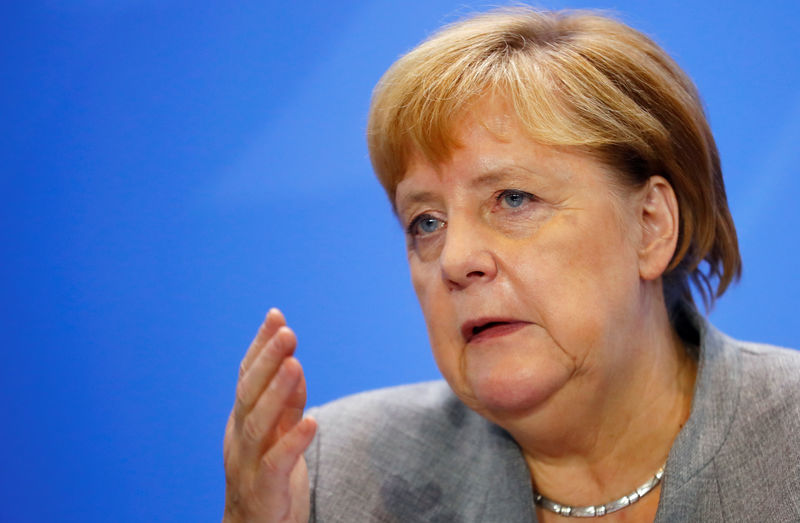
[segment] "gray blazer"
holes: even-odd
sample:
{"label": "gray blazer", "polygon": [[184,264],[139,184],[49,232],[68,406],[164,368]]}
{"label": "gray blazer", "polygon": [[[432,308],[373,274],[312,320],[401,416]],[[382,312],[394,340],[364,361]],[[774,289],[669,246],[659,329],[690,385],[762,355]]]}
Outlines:
{"label": "gray blazer", "polygon": [[[306,454],[311,484],[311,521],[326,522],[536,522],[529,472],[518,447],[506,432],[465,407],[442,381],[365,392],[310,410],[320,424],[318,435]],[[779,522],[800,521],[800,352],[732,340],[695,315],[689,319],[699,350],[699,374],[690,418],[678,436],[667,460],[656,522],[690,521]]]}

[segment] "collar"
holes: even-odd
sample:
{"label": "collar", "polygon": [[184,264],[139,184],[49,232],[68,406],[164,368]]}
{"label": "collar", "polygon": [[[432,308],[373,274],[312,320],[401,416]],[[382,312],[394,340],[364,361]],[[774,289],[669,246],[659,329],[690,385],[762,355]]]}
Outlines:
{"label": "collar", "polygon": [[728,435],[739,401],[741,364],[739,352],[731,349],[734,341],[716,329],[695,308],[685,308],[679,321],[684,325],[679,331],[694,332],[698,345],[698,369],[691,411],[686,424],[678,435],[669,454],[661,497],[662,501],[680,489],[710,463],[720,450]]}

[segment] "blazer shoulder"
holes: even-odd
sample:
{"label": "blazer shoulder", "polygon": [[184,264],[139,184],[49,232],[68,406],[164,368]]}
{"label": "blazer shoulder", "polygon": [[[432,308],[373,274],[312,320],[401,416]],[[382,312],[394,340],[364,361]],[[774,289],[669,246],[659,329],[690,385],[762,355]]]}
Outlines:
{"label": "blazer shoulder", "polygon": [[[532,506],[528,471],[517,446],[506,432],[478,415],[461,402],[444,382],[430,382],[377,390],[353,395],[310,410],[320,425],[315,440],[306,453],[311,486],[312,521],[434,521],[481,520],[520,521],[512,514],[525,514]],[[486,503],[491,490],[493,503]]]}
{"label": "blazer shoulder", "polygon": [[439,417],[444,412],[451,410],[460,410],[463,406],[444,381],[432,381],[420,383],[402,385],[363,392],[344,397],[323,405],[309,409],[309,413],[323,423],[335,418],[337,424],[354,418],[360,421],[375,423],[385,422],[386,418],[395,419],[399,416],[423,417],[432,416]]}
{"label": "blazer shoulder", "polygon": [[466,407],[454,394],[444,380],[392,387],[364,392],[342,398],[309,410],[309,414],[317,420],[319,426],[317,446],[323,448],[327,457],[331,458],[341,453],[352,453],[354,449],[372,454],[372,458],[407,460],[409,455],[424,455],[428,452],[442,452],[464,438],[483,437],[484,432],[491,429],[488,422]]}
{"label": "blazer shoulder", "polygon": [[740,362],[738,403],[729,432],[725,435],[725,444],[714,464],[723,504],[729,515],[738,514],[747,521],[746,513],[763,521],[794,520],[800,516],[800,401],[800,351],[757,343],[734,341],[730,343],[738,352]]}
{"label": "blazer shoulder", "polygon": [[800,351],[792,349],[759,343],[736,341],[731,341],[740,352],[741,370],[741,394],[740,407],[744,405],[748,406],[748,410],[755,411],[763,409],[770,410],[781,406],[794,409],[794,412],[800,412],[800,377]]}

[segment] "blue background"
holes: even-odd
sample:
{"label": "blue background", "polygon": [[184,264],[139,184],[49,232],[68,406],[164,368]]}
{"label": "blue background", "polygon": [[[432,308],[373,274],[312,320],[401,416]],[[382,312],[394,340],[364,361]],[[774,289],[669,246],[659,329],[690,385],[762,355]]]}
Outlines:
{"label": "blue background", "polygon": [[[2,359],[0,366],[0,521],[214,521],[220,518],[225,496],[221,452],[224,425],[232,402],[239,360],[268,307],[280,306],[297,332],[312,405],[358,390],[438,377],[408,277],[402,234],[371,171],[363,135],[371,88],[394,59],[438,27],[482,5],[460,1],[234,2],[143,0],[4,1],[0,10],[0,207]],[[711,319],[732,336],[800,347],[800,322],[796,322],[800,177],[800,45],[797,38],[800,4],[790,0],[686,2],[604,0],[601,4],[546,2],[546,7],[599,7],[615,9],[624,20],[654,36],[684,66],[700,87],[722,155],[732,212],[737,223],[745,265],[744,280],[718,304]]]}

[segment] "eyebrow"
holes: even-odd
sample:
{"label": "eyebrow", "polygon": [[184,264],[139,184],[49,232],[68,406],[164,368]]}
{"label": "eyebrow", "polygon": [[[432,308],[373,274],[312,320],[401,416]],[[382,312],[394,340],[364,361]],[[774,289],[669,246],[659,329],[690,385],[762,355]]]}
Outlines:
{"label": "eyebrow", "polygon": [[482,175],[474,179],[470,183],[470,187],[478,187],[490,185],[494,185],[499,182],[506,180],[514,177],[504,170],[500,171],[493,171]]}
{"label": "eyebrow", "polygon": [[[513,173],[506,169],[500,168],[486,173],[479,176],[469,182],[470,187],[482,187],[494,185],[500,182],[514,179],[515,177]],[[438,199],[437,193],[423,190],[411,192],[397,200],[397,204],[401,203],[407,206],[412,204],[429,202]],[[397,207],[396,211],[400,209],[398,204]]]}
{"label": "eyebrow", "polygon": [[407,205],[417,203],[430,201],[436,199],[437,197],[436,193],[429,191],[416,191],[403,196],[402,198],[398,200],[399,204],[401,202]]}
{"label": "eyebrow", "polygon": [[[476,188],[499,185],[511,185],[520,182],[521,174],[515,168],[502,167],[495,169],[491,169],[484,174],[480,175],[469,182],[470,188]],[[538,177],[538,176],[526,169],[528,173]],[[525,180],[529,179],[526,175]]]}

